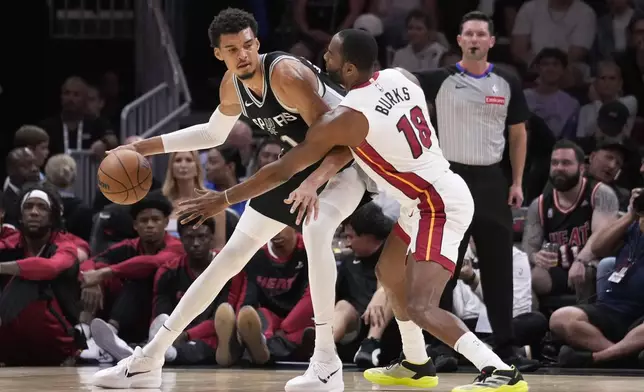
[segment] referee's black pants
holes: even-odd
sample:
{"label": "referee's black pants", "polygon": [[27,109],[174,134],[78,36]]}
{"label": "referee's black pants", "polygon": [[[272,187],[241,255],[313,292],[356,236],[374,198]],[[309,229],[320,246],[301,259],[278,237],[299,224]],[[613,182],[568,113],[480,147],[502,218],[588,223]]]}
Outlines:
{"label": "referee's black pants", "polygon": [[490,323],[494,334],[495,350],[502,359],[513,356],[512,348],[514,337],[512,324],[513,296],[513,235],[511,207],[508,205],[509,185],[499,165],[483,166],[473,166],[450,162],[452,171],[460,175],[467,184],[472,194],[475,208],[472,222],[464,237],[459,249],[458,261],[454,276],[447,285],[441,301],[441,308],[452,311],[452,291],[456,284],[470,237],[474,239],[479,264],[484,301],[486,306]]}

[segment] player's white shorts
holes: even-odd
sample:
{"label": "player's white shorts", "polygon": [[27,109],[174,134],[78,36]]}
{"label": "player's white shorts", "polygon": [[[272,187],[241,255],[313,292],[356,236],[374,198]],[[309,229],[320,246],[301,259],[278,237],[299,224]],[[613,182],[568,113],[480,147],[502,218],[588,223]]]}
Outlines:
{"label": "player's white shorts", "polygon": [[394,228],[397,235],[409,244],[409,250],[417,261],[432,261],[440,264],[453,273],[457,262],[459,246],[472,220],[474,209],[474,203],[468,187],[460,176],[450,171],[435,182],[427,187],[416,206],[408,207],[401,207],[400,216]]}

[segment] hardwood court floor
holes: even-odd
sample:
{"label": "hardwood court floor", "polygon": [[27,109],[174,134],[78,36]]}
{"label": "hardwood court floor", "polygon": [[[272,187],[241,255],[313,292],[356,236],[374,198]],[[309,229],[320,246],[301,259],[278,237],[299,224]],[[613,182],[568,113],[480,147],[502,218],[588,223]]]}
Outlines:
{"label": "hardwood court floor", "polygon": [[[300,371],[270,370],[170,369],[164,373],[162,391],[183,392],[243,391],[254,392],[283,392],[284,383],[293,376],[300,374]],[[0,368],[0,392],[43,392],[47,391],[56,392],[77,390],[86,391],[104,391],[86,384],[97,368],[84,367],[80,368]],[[593,392],[640,392],[644,390],[644,378],[637,377],[573,376],[529,375],[526,378],[530,385],[530,392],[570,392],[574,391]],[[345,390],[365,392],[375,390],[388,391],[410,390],[403,388],[374,387],[364,379],[360,372],[345,372]],[[447,392],[454,386],[470,383],[475,376],[469,374],[440,374],[440,385],[432,391]],[[146,392],[140,389],[131,391]],[[146,390],[151,392],[156,390]]]}

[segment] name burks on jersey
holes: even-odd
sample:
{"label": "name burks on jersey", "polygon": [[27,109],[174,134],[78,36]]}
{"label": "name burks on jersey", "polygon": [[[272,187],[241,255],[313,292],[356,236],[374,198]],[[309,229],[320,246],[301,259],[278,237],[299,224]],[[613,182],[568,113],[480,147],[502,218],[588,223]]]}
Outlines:
{"label": "name burks on jersey", "polygon": [[252,120],[257,126],[263,130],[275,135],[278,133],[275,131],[276,127],[282,127],[286,125],[291,122],[297,121],[298,117],[288,112],[284,112],[280,114],[271,118],[253,118]]}
{"label": "name burks on jersey", "polygon": [[384,115],[388,115],[390,111],[393,107],[399,103],[411,100],[411,96],[407,87],[403,87],[401,88],[395,88],[391,90],[384,93],[378,100],[374,110]]}

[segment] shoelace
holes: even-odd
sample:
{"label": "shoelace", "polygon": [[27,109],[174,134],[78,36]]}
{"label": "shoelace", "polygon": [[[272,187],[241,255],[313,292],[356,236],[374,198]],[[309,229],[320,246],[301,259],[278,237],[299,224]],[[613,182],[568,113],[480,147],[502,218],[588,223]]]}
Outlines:
{"label": "shoelace", "polygon": [[386,369],[389,370],[395,366],[397,365],[401,365],[403,360],[404,360],[404,355],[405,354],[401,353],[398,358],[397,358],[392,361],[391,361],[389,365],[387,365]]}

